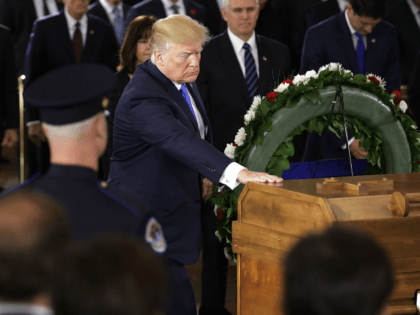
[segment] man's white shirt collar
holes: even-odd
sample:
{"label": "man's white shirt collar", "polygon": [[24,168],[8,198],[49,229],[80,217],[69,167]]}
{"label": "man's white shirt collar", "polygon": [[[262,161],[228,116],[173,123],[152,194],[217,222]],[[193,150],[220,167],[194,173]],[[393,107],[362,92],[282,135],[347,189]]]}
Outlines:
{"label": "man's white shirt collar", "polygon": [[[172,7],[174,4],[172,1],[168,0],[161,0],[161,1],[163,5],[167,16],[173,15],[173,12]],[[179,0],[175,3],[178,7],[179,14],[181,14],[185,15],[186,13],[186,9],[183,0]]]}
{"label": "man's white shirt collar", "polygon": [[69,32],[70,38],[72,41],[76,27],[76,23],[79,22],[80,24],[80,28],[82,35],[83,46],[85,46],[87,34],[88,24],[88,18],[86,14],[78,21],[73,18],[67,11],[67,7],[65,7],[64,12]]}
{"label": "man's white shirt collar", "polygon": [[[233,33],[228,27],[227,29],[228,35],[235,51],[236,54],[240,53],[242,49],[245,42],[246,41],[244,41]],[[247,42],[250,46],[252,51],[257,48],[256,43],[256,41],[255,30],[252,35]]]}
{"label": "man's white shirt collar", "polygon": [[[354,29],[350,23],[348,16],[348,10],[346,10],[344,14],[345,14],[345,18],[351,34],[352,35],[352,39],[355,50],[357,49],[357,46],[358,38],[356,34],[356,30]],[[367,50],[367,37],[366,35],[362,35],[362,37],[364,45],[364,49]]]}
{"label": "man's white shirt collar", "polygon": [[345,0],[337,0],[337,3],[340,9],[340,12],[344,11],[346,9],[348,2]]}
{"label": "man's white shirt collar", "polygon": [[348,10],[346,10],[345,14],[345,18],[350,31],[353,36],[356,32],[356,31],[352,26],[349,20],[348,14]]}

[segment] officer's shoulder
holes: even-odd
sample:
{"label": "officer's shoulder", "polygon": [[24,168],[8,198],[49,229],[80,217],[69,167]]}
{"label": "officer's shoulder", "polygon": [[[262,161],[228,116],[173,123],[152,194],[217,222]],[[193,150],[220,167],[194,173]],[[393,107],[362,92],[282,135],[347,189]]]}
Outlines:
{"label": "officer's shoulder", "polygon": [[8,189],[2,193],[0,195],[0,199],[11,193],[21,189],[28,188],[32,186],[30,185],[40,177],[39,174],[36,174],[34,175],[25,181],[14,186]]}

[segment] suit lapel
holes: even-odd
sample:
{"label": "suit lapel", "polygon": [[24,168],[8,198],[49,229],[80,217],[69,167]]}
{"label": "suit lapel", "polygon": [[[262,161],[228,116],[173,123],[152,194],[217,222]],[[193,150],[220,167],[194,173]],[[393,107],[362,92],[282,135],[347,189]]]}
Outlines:
{"label": "suit lapel", "polygon": [[[340,34],[340,38],[337,38],[337,41],[341,43],[344,52],[350,64],[352,69],[348,69],[355,73],[359,73],[359,69],[358,65],[357,56],[356,50],[355,50],[351,34],[345,17],[346,11],[343,11],[339,16],[339,27],[341,28],[340,32],[337,32],[337,34]],[[341,37],[342,34],[344,34],[344,37]]]}
{"label": "suit lapel", "polygon": [[[269,92],[267,92],[268,87],[271,77],[272,79],[273,73],[270,73],[270,69],[271,59],[269,53],[269,52],[264,46],[261,41],[260,37],[256,34],[256,39],[258,51],[259,67],[259,88],[257,92],[257,94],[262,95],[264,95]],[[280,78],[278,78],[274,77],[274,82]],[[273,75],[277,75],[279,74],[275,74]]]}
{"label": "suit lapel", "polygon": [[174,101],[179,107],[186,116],[191,123],[194,130],[199,134],[198,126],[196,120],[193,115],[189,106],[179,90],[175,86],[172,81],[167,78],[158,68],[149,61],[146,62],[141,65],[147,68],[149,73],[154,77],[167,92]]}
{"label": "suit lapel", "polygon": [[[197,89],[196,83],[188,83],[186,85],[190,93],[194,100],[196,107],[198,110],[201,116],[204,125],[205,133],[205,137],[211,144],[212,142],[212,135],[209,121],[200,95],[199,94],[198,87]],[[199,131],[198,127],[197,130]]]}
{"label": "suit lapel", "polygon": [[96,27],[95,23],[91,19],[89,14],[87,14],[88,21],[88,25],[86,37],[86,41],[82,54],[82,59],[81,57],[82,62],[90,60],[90,54],[93,50],[94,52],[93,46],[95,42],[95,37],[97,36],[96,32],[99,31]]}
{"label": "suit lapel", "polygon": [[64,4],[60,1],[56,1],[58,0],[54,1],[56,2],[58,10],[60,11],[64,8]]}
{"label": "suit lapel", "polygon": [[239,64],[238,60],[231,42],[226,31],[223,35],[223,38],[221,44],[220,57],[224,63],[226,67],[233,76],[234,77],[234,81],[245,98],[249,103],[251,100],[249,94],[244,76]]}
{"label": "suit lapel", "polygon": [[110,21],[108,16],[104,8],[100,2],[98,1],[96,5],[98,6],[98,10],[100,13],[100,17],[106,21],[110,24],[111,24],[111,21]]}
{"label": "suit lapel", "polygon": [[59,20],[59,23],[57,23],[58,33],[63,34],[63,38],[62,36],[64,50],[67,52],[69,57],[71,61],[71,63],[75,63],[76,61],[73,45],[69,35],[69,28],[64,14],[64,10],[61,10],[58,16]]}
{"label": "suit lapel", "polygon": [[123,3],[123,10],[124,18],[125,18],[127,13],[130,8],[130,5],[129,5],[125,3]]}

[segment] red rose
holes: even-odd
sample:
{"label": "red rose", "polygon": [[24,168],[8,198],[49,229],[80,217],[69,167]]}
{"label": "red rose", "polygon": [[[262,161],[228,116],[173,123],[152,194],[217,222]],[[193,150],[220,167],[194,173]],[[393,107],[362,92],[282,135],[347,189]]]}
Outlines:
{"label": "red rose", "polygon": [[419,161],[418,159],[417,164],[420,164],[420,160]]}
{"label": "red rose", "polygon": [[196,13],[197,12],[193,9],[190,11],[191,15],[195,15]]}
{"label": "red rose", "polygon": [[274,102],[274,101],[278,96],[279,95],[275,92],[273,91],[267,94],[267,99],[272,102]]}
{"label": "red rose", "polygon": [[237,147],[239,146],[235,143],[233,143],[234,148],[235,147]]}
{"label": "red rose", "polygon": [[369,80],[374,82],[375,84],[379,86],[380,85],[380,81],[375,77],[373,76],[369,76],[368,78]]}
{"label": "red rose", "polygon": [[398,106],[401,104],[397,103],[399,104],[395,104],[395,106],[399,107]]}
{"label": "red rose", "polygon": [[284,84],[288,83],[289,85],[293,85],[293,81],[291,79],[287,79],[282,82]]}
{"label": "red rose", "polygon": [[221,208],[219,208],[218,207],[217,212],[216,216],[217,214],[217,219],[220,220],[224,219],[223,218],[223,212]]}
{"label": "red rose", "polygon": [[392,94],[393,94],[397,97],[393,99],[394,104],[395,103],[399,103],[399,102],[401,99],[401,93],[398,91],[393,91]]}

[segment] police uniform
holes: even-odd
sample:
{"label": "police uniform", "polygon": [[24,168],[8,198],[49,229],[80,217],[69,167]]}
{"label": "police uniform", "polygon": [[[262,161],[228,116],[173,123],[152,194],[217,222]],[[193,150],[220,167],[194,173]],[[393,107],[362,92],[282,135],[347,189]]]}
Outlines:
{"label": "police uniform", "polygon": [[[149,207],[145,206],[134,197],[124,192],[108,187],[106,183],[97,180],[97,172],[89,167],[73,165],[52,164],[48,172],[44,175],[36,175],[24,183],[13,188],[15,190],[25,186],[44,193],[52,197],[63,204],[67,208],[75,240],[83,240],[97,233],[114,232],[122,232],[141,236],[158,254],[164,254],[166,250],[166,242],[160,224]],[[78,64],[64,67],[48,73],[37,80],[25,91],[25,98],[27,103],[40,109],[42,121],[50,125],[60,126],[79,122],[94,116],[107,106],[107,101],[103,99],[103,95],[110,91],[115,84],[114,73],[105,66],[97,64]]]}

